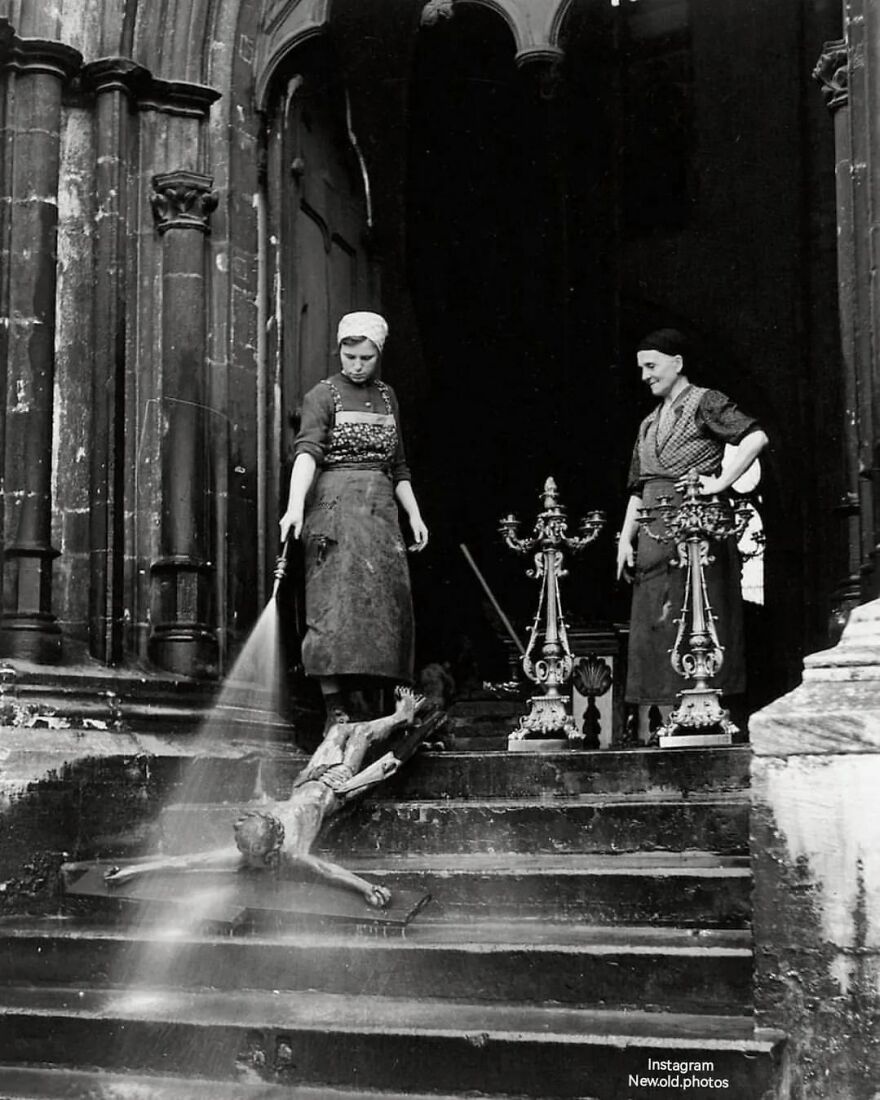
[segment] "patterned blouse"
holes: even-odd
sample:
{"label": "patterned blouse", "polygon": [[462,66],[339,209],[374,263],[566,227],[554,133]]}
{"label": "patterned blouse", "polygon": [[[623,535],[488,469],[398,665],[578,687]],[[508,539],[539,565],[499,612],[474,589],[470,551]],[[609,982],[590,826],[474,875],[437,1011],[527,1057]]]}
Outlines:
{"label": "patterned blouse", "polygon": [[300,431],[295,439],[294,455],[305,453],[312,455],[320,467],[327,469],[340,468],[386,469],[395,483],[411,480],[399,426],[399,412],[396,397],[388,385],[373,379],[363,384],[355,384],[340,372],[318,383],[304,397]]}
{"label": "patterned blouse", "polygon": [[720,469],[725,444],[737,445],[748,433],[759,429],[758,421],[744,413],[725,395],[717,391],[689,385],[670,405],[662,403],[642,421],[633,452],[627,483],[630,495],[640,496],[645,482],[653,478],[678,478],[693,468],[704,474],[717,474]]}

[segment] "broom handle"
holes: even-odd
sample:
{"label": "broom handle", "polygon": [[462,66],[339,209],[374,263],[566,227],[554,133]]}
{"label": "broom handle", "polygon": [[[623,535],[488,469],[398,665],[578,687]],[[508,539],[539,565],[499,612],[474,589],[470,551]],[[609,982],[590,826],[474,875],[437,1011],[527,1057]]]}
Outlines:
{"label": "broom handle", "polygon": [[525,656],[525,649],[508,618],[501,607],[465,544],[461,543],[460,548],[468,563],[473,571],[510,637],[516,646],[521,655]]}

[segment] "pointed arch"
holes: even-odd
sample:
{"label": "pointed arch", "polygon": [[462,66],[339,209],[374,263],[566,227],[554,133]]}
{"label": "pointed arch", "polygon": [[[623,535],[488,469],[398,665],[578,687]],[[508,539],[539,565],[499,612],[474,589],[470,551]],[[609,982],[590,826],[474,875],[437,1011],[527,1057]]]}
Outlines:
{"label": "pointed arch", "polygon": [[513,34],[518,59],[522,60],[540,56],[551,57],[559,54],[560,46],[560,37],[563,24],[574,0],[455,0],[459,4],[470,4],[487,8],[504,20]]}
{"label": "pointed arch", "polygon": [[326,33],[330,16],[330,0],[311,0],[305,3],[293,3],[288,1],[267,6],[262,24],[254,61],[255,97],[256,108],[260,111],[265,111],[268,105],[269,91],[273,76],[291,53],[306,41]]}

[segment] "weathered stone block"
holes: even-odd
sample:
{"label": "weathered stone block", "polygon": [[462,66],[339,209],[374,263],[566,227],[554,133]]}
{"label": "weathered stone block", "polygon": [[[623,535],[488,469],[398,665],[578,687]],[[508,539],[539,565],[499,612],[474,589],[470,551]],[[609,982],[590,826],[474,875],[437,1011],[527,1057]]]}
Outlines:
{"label": "weathered stone block", "polygon": [[791,1036],[792,1095],[807,1100],[870,1100],[880,1073],[880,816],[876,798],[880,779],[880,605],[879,601],[855,610],[837,648],[806,658],[803,685],[753,717],[750,725],[753,749],[751,844],[754,879],[754,921],[756,945],[756,1010],[760,1024],[784,1029]]}

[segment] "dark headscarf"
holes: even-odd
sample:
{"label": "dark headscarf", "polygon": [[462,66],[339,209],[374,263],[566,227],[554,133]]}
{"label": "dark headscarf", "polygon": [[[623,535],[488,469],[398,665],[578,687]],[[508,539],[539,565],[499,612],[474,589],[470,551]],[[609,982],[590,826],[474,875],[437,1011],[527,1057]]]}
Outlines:
{"label": "dark headscarf", "polygon": [[654,350],[670,356],[680,355],[686,363],[693,350],[692,343],[685,334],[675,328],[662,328],[649,333],[638,342],[636,350],[641,351]]}

